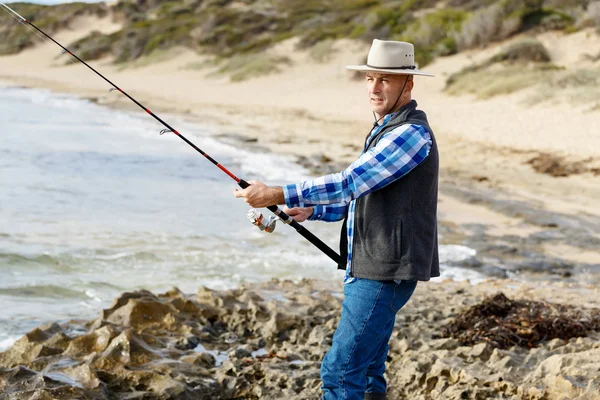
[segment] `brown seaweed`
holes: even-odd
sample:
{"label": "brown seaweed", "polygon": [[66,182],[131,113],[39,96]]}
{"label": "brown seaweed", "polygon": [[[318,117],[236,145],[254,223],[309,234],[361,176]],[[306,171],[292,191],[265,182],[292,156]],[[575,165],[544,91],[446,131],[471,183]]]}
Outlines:
{"label": "brown seaweed", "polygon": [[529,348],[536,347],[543,342],[558,338],[566,341],[572,338],[587,336],[589,332],[600,331],[600,309],[581,309],[573,306],[546,302],[523,300],[511,300],[502,293],[494,295],[458,314],[455,320],[442,328],[444,337],[452,337],[456,339],[463,345],[472,345],[479,343],[486,342],[497,348],[505,349],[516,345]]}

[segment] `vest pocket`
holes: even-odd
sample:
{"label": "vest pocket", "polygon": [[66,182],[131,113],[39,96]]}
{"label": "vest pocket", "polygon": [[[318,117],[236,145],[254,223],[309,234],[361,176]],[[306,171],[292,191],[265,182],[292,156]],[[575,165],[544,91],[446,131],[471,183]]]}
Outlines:
{"label": "vest pocket", "polygon": [[377,217],[373,218],[368,222],[363,243],[365,251],[369,257],[377,261],[390,262],[396,262],[400,261],[402,254],[402,218],[389,217]]}

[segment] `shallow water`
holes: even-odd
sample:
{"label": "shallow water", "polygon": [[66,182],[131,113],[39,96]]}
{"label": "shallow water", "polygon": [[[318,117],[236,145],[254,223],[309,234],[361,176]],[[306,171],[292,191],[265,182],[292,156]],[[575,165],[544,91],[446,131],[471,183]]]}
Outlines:
{"label": "shallow water", "polygon": [[[261,233],[246,220],[247,205],[232,197],[233,181],[174,135],[159,135],[162,126],[144,113],[128,113],[102,107],[91,102],[46,91],[17,88],[0,88],[0,126],[4,138],[0,143],[0,333],[0,352],[18,337],[39,324],[49,321],[94,317],[120,293],[141,288],[159,292],[175,286],[191,294],[202,285],[217,288],[233,287],[243,283],[267,280],[273,277],[295,279],[304,278],[341,279],[342,275],[328,258],[288,227],[280,225],[274,234]],[[287,157],[250,151],[216,142],[206,129],[173,116],[160,116],[210,155],[240,177],[278,183],[299,181],[307,177],[307,172]],[[339,224],[309,223],[307,227],[335,249],[338,245]],[[442,260],[468,257],[472,250],[461,246],[447,246],[442,251]],[[445,269],[447,276],[479,279],[482,275],[458,269]]]}

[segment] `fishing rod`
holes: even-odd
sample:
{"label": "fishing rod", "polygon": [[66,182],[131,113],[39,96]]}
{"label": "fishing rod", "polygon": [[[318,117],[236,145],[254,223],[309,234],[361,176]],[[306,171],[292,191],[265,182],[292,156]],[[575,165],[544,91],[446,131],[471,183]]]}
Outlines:
{"label": "fishing rod", "polygon": [[[151,111],[84,61],[31,22],[3,3],[0,3],[13,17],[17,17],[20,23],[27,24],[59,46],[64,51],[82,63],[105,81],[111,85],[110,92],[114,91],[118,91],[129,99],[163,125],[166,129],[161,130],[160,134],[171,132],[181,139],[230,177],[243,189],[251,186],[248,182],[236,176],[230,171],[193,143]],[[269,219],[263,218],[262,214],[257,210],[251,209],[247,215],[251,222],[257,226],[263,231],[272,232],[275,225],[276,219],[278,219],[294,228],[300,234],[338,264],[340,264],[341,257],[333,250],[307,229],[285,213],[276,205],[265,207],[275,214],[275,219]]]}

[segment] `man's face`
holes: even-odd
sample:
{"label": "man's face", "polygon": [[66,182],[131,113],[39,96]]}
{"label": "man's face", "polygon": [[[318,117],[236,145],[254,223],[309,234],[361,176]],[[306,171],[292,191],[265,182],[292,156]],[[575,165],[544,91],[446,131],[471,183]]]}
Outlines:
{"label": "man's face", "polygon": [[[401,103],[398,98],[406,80],[408,76],[404,75],[389,74],[371,73],[366,73],[366,80],[368,88],[369,102],[374,112],[380,117],[391,111],[395,104],[397,106]],[[405,88],[405,92],[411,90],[408,82]]]}

